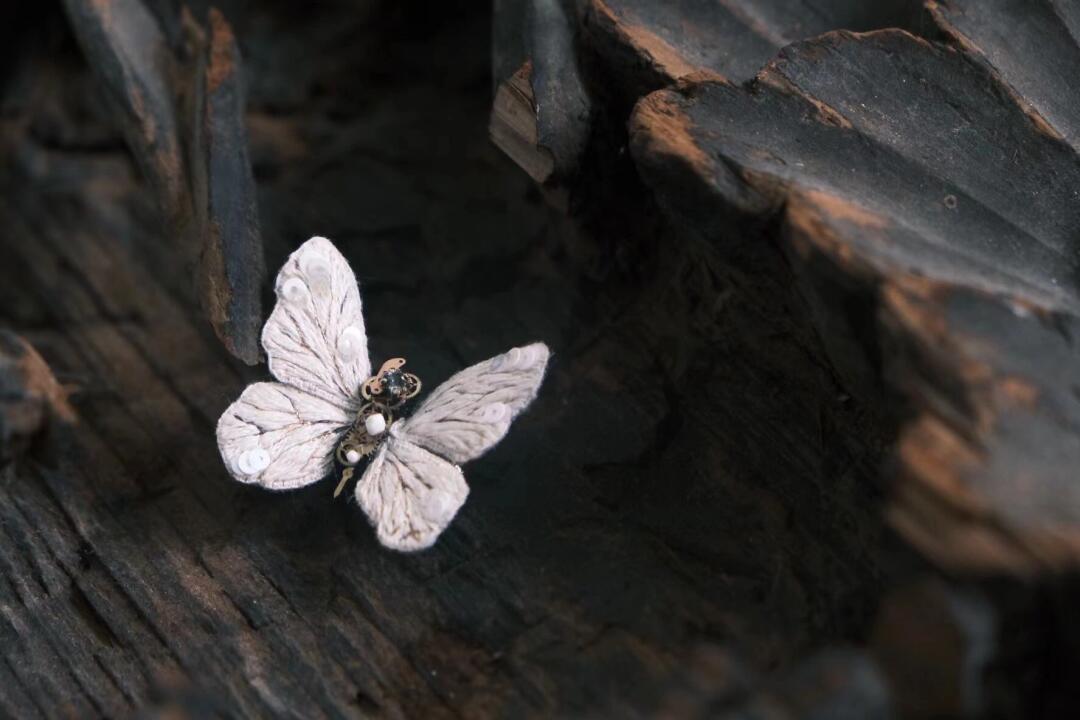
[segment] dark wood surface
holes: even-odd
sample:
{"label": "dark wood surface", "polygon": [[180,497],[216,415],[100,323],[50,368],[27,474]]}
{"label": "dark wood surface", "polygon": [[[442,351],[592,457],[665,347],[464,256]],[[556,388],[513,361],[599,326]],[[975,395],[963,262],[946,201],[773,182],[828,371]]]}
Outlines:
{"label": "dark wood surface", "polygon": [[[1076,357],[1070,329],[1076,312],[1080,171],[1075,150],[1040,112],[1037,98],[1021,103],[989,69],[960,49],[928,42],[896,29],[858,35],[839,32],[787,47],[745,88],[710,79],[646,97],[631,120],[631,141],[644,176],[681,215],[709,213],[703,198],[712,193],[732,211],[763,215],[783,209],[784,239],[809,282],[827,296],[830,284],[862,285],[868,308],[888,328],[874,341],[871,328],[847,329],[832,345],[835,363],[850,363],[853,335],[872,354],[874,345],[900,348],[884,362],[863,353],[912,395],[919,418],[904,435],[900,455],[905,485],[897,521],[916,543],[953,567],[1009,567],[1023,562],[1072,563],[1080,508],[1072,490],[1079,439],[1074,418]],[[965,516],[956,533],[944,532],[939,509],[913,506],[914,493],[924,501],[928,494]],[[822,310],[834,318],[844,311],[836,306]],[[1013,536],[990,544],[987,535]]]}
{"label": "dark wood surface", "polygon": [[[812,333],[821,362],[844,396],[888,445],[876,474],[885,489],[887,522],[945,579],[940,592],[908,592],[910,579],[888,580],[869,651],[889,682],[892,708],[904,716],[1054,716],[1072,703],[1077,651],[1071,620],[1057,608],[1070,595],[1077,566],[1077,454],[1075,321],[1077,309],[1077,176],[1076,12],[1069,3],[954,0],[887,4],[732,2],[641,3],[607,0],[582,4],[577,54],[590,99],[593,131],[575,175],[556,179],[580,209],[601,207],[604,219],[620,215],[621,202],[595,189],[630,153],[632,170],[659,208],[665,252],[677,255],[705,246],[728,273],[752,267],[790,288],[795,330]],[[746,288],[770,315],[775,288]],[[784,260],[762,266],[760,244],[774,247]]]}
{"label": "dark wood surface", "polygon": [[838,29],[862,31],[885,27],[904,27],[916,20],[918,4],[907,0],[885,0],[871,4],[854,0],[771,0],[720,2],[705,0],[676,0],[672,2],[656,3],[645,0],[587,0],[585,21],[592,42],[625,80],[639,86],[644,77],[650,85],[662,86],[701,71],[713,72],[736,82],[748,80],[781,48],[795,41]]}
{"label": "dark wood surface", "polygon": [[[190,296],[188,253],[162,227],[155,192],[133,165],[84,61],[56,13],[27,18],[42,37],[11,73],[1,222],[2,319],[40,350],[62,382],[75,385],[78,424],[56,451],[25,456],[0,492],[0,715],[124,716],[134,710],[182,705],[192,714],[314,716],[650,715],[686,696],[685,667],[727,707],[750,691],[739,678],[782,672],[817,647],[865,636],[880,594],[886,556],[903,555],[883,526],[875,477],[885,445],[877,425],[844,399],[783,275],[783,256],[766,245],[747,249],[744,265],[732,268],[711,244],[663,245],[662,222],[633,174],[615,177],[632,212],[601,226],[546,207],[528,179],[487,143],[489,15],[473,5],[414,12],[390,3],[342,4],[325,16],[282,7],[224,7],[248,67],[250,155],[257,183],[267,268],[276,268],[292,248],[316,232],[334,238],[358,272],[375,356],[405,355],[430,383],[513,344],[542,338],[556,355],[538,403],[495,452],[465,469],[473,491],[461,515],[433,551],[409,557],[381,550],[357,507],[331,500],[332,484],[276,495],[230,482],[212,439],[215,418],[248,381],[267,376],[230,358]],[[696,662],[701,653],[731,655],[730,663]],[[863,689],[873,697],[882,680],[871,672]]]}
{"label": "dark wood surface", "polygon": [[45,361],[26,340],[8,330],[1,330],[0,335],[0,470],[5,480],[10,478],[14,470],[14,461],[31,450],[48,452],[42,445],[74,419],[65,388],[58,382]]}
{"label": "dark wood surface", "polygon": [[591,103],[576,58],[577,11],[574,0],[493,0],[492,39],[492,74],[498,86],[492,113],[492,140],[540,183],[574,174],[588,140]]}
{"label": "dark wood surface", "polygon": [[[288,2],[196,1],[67,2],[5,9],[0,186],[0,322],[40,353],[77,417],[34,442],[5,443],[0,488],[0,716],[383,717],[1064,717],[1077,703],[1077,435],[1075,98],[1067,81],[1076,19],[1052,2],[1020,3],[594,2],[405,3],[335,0],[316,11]],[[272,274],[292,249],[314,233],[332,237],[358,272],[375,363],[400,354],[430,383],[516,344],[543,339],[555,353],[541,397],[493,453],[465,468],[472,494],[433,550],[409,556],[382,550],[355,503],[332,500],[333,482],[279,495],[230,481],[212,437],[215,420],[246,383],[268,377],[264,365],[248,366]],[[500,131],[540,186],[489,142],[493,90],[517,72],[520,86]],[[116,76],[108,51],[136,40],[161,50]],[[179,173],[159,168],[149,129],[178,140]],[[5,400],[38,397],[25,374],[0,368]],[[139,83],[161,102],[139,106]]]}
{"label": "dark wood surface", "polygon": [[198,20],[188,8],[175,9],[168,4],[156,9],[140,0],[64,0],[64,7],[75,35],[100,84],[100,96],[123,134],[139,167],[156,192],[164,234],[188,251],[186,257],[193,269],[191,285],[215,331],[231,353],[251,365],[260,357],[259,336],[262,321],[261,292],[263,259],[256,194],[248,153],[244,95],[238,48],[231,28],[218,9],[200,11]]}

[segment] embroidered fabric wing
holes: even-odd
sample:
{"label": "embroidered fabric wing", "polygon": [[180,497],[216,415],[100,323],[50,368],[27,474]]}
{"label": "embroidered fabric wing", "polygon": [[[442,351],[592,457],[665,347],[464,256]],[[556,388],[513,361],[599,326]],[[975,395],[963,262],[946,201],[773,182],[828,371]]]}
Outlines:
{"label": "embroidered fabric wing", "polygon": [[538,343],[512,350],[461,371],[437,388],[411,417],[392,424],[388,438],[356,486],[356,498],[375,527],[380,543],[398,550],[418,550],[432,545],[467,498],[468,488],[458,464],[474,459],[498,443],[505,435],[513,419],[530,404],[537,394],[550,354],[547,346]]}
{"label": "embroidered fabric wing", "polygon": [[359,403],[356,390],[371,373],[358,284],[347,262],[328,239],[314,236],[291,254],[276,278],[275,288],[278,300],[261,337],[271,372],[280,382],[250,385],[222,415],[217,426],[218,445],[229,473],[240,482],[258,484],[273,490],[294,489],[323,479],[333,467],[333,450],[344,429],[351,423]]}
{"label": "embroidered fabric wing", "polygon": [[460,468],[406,440],[391,436],[380,448],[356,487],[355,497],[374,527],[380,544],[401,551],[414,551],[430,547],[453,518],[464,503],[469,491]]}
{"label": "embroidered fabric wing", "polygon": [[393,426],[396,433],[454,463],[461,464],[478,457],[499,442],[505,435],[515,417],[530,404],[536,396],[545,372],[550,353],[546,345],[536,343],[516,348],[460,371],[432,392],[411,417]]}
{"label": "embroidered fabric wing", "polygon": [[328,401],[354,408],[358,407],[357,389],[371,374],[366,332],[357,281],[347,261],[328,239],[314,236],[291,255],[280,270],[275,285],[278,301],[263,329],[262,342],[267,354],[270,372],[280,381]]}
{"label": "embroidered fabric wing", "polygon": [[231,475],[240,482],[257,484],[273,490],[288,490],[304,486],[324,478],[333,469],[333,450],[342,432],[352,421],[352,416],[342,407],[281,383],[266,382],[249,385],[237,400],[221,416],[217,429],[217,438],[225,464]]}

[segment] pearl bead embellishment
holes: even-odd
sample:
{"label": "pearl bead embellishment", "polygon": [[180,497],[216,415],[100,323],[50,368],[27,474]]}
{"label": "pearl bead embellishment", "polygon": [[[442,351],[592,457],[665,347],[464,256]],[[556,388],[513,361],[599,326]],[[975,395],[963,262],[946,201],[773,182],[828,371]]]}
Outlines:
{"label": "pearl bead embellishment", "polygon": [[427,497],[422,500],[420,510],[423,516],[431,522],[446,522],[452,517],[458,506],[450,495],[437,489],[433,489],[427,493]]}
{"label": "pearl bead embellishment", "polygon": [[282,297],[287,301],[291,303],[299,303],[306,299],[308,291],[303,281],[298,278],[293,277],[286,280],[282,286],[281,293]]}
{"label": "pearl bead embellishment", "polygon": [[304,263],[303,270],[308,279],[311,286],[317,294],[322,295],[329,293],[331,284],[331,270],[329,264],[324,258],[318,257],[311,257]]}
{"label": "pearl bead embellishment", "polygon": [[365,429],[368,435],[375,438],[385,432],[386,428],[386,422],[385,417],[381,414],[374,414],[369,416],[365,420]]}
{"label": "pearl bead embellishment", "polygon": [[495,371],[502,371],[506,372],[518,370],[526,369],[537,363],[540,354],[531,347],[527,348],[514,348],[503,354],[494,358],[491,364],[491,369]]}
{"label": "pearl bead embellishment", "polygon": [[364,334],[357,327],[348,327],[342,333],[338,340],[337,349],[339,354],[343,359],[348,360],[354,359],[360,354],[365,342]]}
{"label": "pearl bead embellishment", "polygon": [[253,475],[265,469],[270,463],[271,458],[268,452],[262,448],[253,448],[242,453],[238,460],[238,465],[241,472],[246,475]]}
{"label": "pearl bead embellishment", "polygon": [[349,464],[354,464],[358,463],[361,458],[361,455],[359,451],[353,449],[346,452],[346,459]]}
{"label": "pearl bead embellishment", "polygon": [[490,423],[497,423],[504,419],[508,413],[509,408],[505,404],[498,402],[492,402],[483,407],[480,413],[480,418],[483,422]]}

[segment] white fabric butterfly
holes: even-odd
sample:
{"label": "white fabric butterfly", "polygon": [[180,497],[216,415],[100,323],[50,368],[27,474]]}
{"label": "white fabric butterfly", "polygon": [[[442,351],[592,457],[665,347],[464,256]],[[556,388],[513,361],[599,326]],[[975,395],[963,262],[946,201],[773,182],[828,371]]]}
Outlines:
{"label": "white fabric butterfly", "polygon": [[[222,415],[217,426],[218,443],[226,467],[236,480],[275,490],[299,488],[322,479],[334,469],[334,448],[357,419],[357,412],[365,402],[359,391],[372,374],[359,290],[349,264],[329,240],[313,236],[288,258],[278,275],[275,288],[278,301],[261,335],[271,374],[281,382],[252,383]],[[546,345],[537,343],[514,349],[459,372],[431,393],[410,418],[395,420],[384,432],[378,427],[379,445],[354,493],[384,546],[404,552],[430,547],[463,505],[469,490],[458,465],[479,456],[503,439],[513,419],[534,400],[550,357]]]}

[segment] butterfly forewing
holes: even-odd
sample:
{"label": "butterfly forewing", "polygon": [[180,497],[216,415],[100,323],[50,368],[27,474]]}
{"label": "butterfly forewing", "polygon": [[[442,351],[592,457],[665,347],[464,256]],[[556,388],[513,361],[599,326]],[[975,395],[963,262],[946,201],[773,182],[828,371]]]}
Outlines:
{"label": "butterfly forewing", "polygon": [[434,390],[410,418],[394,425],[394,433],[415,443],[454,463],[462,464],[479,456],[503,439],[514,418],[535,398],[544,375],[550,353],[545,344],[536,343],[515,349],[472,366],[458,373]]}
{"label": "butterfly forewing", "polygon": [[346,260],[328,239],[314,236],[290,256],[279,273],[275,286],[278,301],[263,330],[262,339],[271,373],[280,381],[343,407],[355,409],[359,402],[358,389],[371,372],[362,307],[356,279]]}

